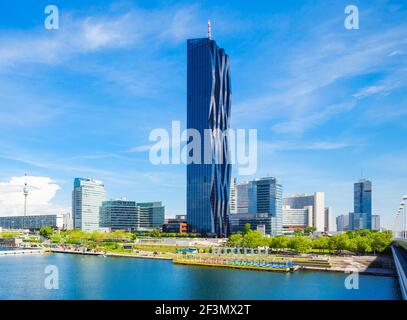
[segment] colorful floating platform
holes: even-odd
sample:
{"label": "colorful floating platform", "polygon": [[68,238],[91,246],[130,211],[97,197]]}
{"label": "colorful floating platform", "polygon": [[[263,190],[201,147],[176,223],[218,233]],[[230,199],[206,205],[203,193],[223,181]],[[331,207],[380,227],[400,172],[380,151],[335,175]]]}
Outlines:
{"label": "colorful floating platform", "polygon": [[297,270],[301,267],[290,264],[281,263],[264,263],[266,264],[252,263],[248,262],[246,263],[235,262],[223,263],[193,260],[176,259],[172,261],[177,264],[213,267],[218,267],[239,269],[250,270],[262,271],[285,272],[292,272]]}

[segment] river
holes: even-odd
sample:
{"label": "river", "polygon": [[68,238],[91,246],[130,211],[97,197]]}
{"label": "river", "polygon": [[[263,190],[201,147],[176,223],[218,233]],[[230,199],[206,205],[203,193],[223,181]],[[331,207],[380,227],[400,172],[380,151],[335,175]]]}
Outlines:
{"label": "river", "polygon": [[[283,299],[400,299],[397,278],[363,275],[359,276],[359,290],[347,290],[344,285],[346,274],[338,273],[301,271],[289,274],[281,273],[174,265],[171,261],[61,254],[39,254],[35,255],[7,256],[0,257],[0,299],[172,299],[254,299],[258,300]],[[45,270],[47,266],[55,266],[58,273],[58,289],[46,289],[44,283],[47,276]]]}

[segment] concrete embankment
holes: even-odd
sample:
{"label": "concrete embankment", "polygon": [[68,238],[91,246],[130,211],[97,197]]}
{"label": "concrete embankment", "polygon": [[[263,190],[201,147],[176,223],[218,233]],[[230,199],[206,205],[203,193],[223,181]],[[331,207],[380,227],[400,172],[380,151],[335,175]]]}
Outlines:
{"label": "concrete embankment", "polygon": [[25,249],[23,250],[12,250],[0,251],[0,256],[12,256],[19,255],[36,254],[40,254],[45,252],[45,250],[41,249]]}
{"label": "concrete embankment", "polygon": [[80,255],[90,255],[99,256],[120,257],[133,258],[146,259],[167,260],[172,260],[173,258],[172,256],[170,257],[157,256],[141,255],[132,254],[114,253],[97,252],[89,251],[67,250],[59,249],[51,249],[48,251],[55,253],[75,254]]}

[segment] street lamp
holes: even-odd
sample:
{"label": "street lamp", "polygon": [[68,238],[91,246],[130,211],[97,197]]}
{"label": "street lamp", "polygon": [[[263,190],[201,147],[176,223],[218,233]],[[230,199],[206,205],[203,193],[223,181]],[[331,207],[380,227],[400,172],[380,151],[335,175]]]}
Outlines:
{"label": "street lamp", "polygon": [[[402,234],[401,238],[405,239],[406,237],[406,226],[405,228],[406,220],[406,215],[405,206],[405,202],[402,202],[400,205],[400,210],[402,219],[401,220]],[[404,201],[404,196],[403,199]]]}
{"label": "street lamp", "polygon": [[394,238],[398,238],[400,237],[400,233],[398,229],[399,224],[398,221],[399,223],[400,213],[400,209],[398,209],[396,215],[394,223],[393,232],[393,236]]}
{"label": "street lamp", "polygon": [[407,195],[405,195],[404,197],[403,195],[403,199],[404,203],[403,201],[404,213],[404,222],[403,226],[404,234],[404,238],[406,238],[407,222]]}

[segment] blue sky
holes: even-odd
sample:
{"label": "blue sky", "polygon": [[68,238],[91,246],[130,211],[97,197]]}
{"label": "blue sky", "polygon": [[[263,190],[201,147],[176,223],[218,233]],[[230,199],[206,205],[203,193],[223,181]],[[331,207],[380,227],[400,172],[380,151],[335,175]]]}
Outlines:
{"label": "blue sky", "polygon": [[[403,1],[59,1],[25,0],[21,1],[1,1],[0,7],[0,214],[18,214],[22,207],[20,188],[25,171],[32,177],[33,188],[38,192],[38,202],[32,197],[31,212],[69,211],[73,177],[92,177],[104,181],[110,197],[125,197],[139,201],[163,200],[169,216],[185,212],[185,167],[181,165],[157,166],[150,164],[146,146],[150,131],[157,128],[170,128],[172,120],[186,122],[186,38],[205,37],[208,17],[212,20],[213,37],[231,56],[233,93],[232,128],[257,128],[259,141],[257,177],[269,175],[278,177],[283,184],[285,194],[326,191],[326,204],[333,208],[334,216],[353,211],[353,183],[363,175],[374,182],[374,213],[382,215],[385,226],[392,227],[394,213],[403,194],[407,194],[407,90],[407,4]],[[344,7],[349,4],[358,5],[360,12],[360,30],[344,29]],[[43,25],[45,17],[44,8],[50,4],[58,5],[60,13],[60,30],[46,30]]]}

